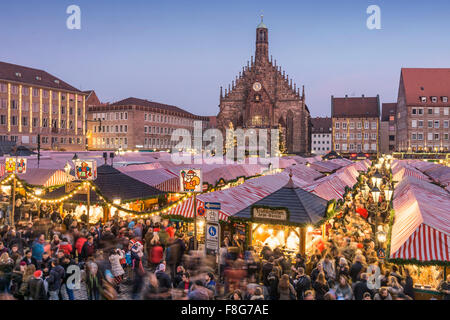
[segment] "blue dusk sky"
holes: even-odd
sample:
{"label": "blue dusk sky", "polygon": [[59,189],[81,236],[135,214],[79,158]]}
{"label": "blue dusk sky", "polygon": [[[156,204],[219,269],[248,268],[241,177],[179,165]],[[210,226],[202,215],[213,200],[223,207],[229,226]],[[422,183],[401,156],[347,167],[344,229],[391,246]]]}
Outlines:
{"label": "blue dusk sky", "polygon": [[[112,102],[132,96],[179,106],[199,115],[215,115],[219,112],[219,86],[227,87],[254,53],[255,45],[255,29],[263,12],[265,22],[269,29],[270,53],[299,86],[305,85],[307,102],[313,116],[330,115],[330,96],[359,95],[373,96],[379,94],[383,102],[396,102],[401,67],[450,67],[450,0],[421,1],[411,0],[325,0],[303,1],[229,0],[225,1],[121,0],[86,0],[22,1],[2,1],[0,11],[1,48],[0,60],[46,70],[82,90],[94,89],[103,102]],[[81,7],[81,30],[66,29],[67,7],[73,3]],[[366,10],[369,5],[378,5],[381,9],[381,30],[369,30],[366,26],[367,15]]]}

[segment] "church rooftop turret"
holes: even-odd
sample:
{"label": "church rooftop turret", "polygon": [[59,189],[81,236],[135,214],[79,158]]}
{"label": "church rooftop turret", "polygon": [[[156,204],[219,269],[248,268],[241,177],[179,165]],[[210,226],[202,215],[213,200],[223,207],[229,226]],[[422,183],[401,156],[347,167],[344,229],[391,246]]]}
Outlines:
{"label": "church rooftop turret", "polygon": [[266,25],[264,24],[263,19],[263,15],[261,15],[261,21],[259,25],[257,26],[258,30],[259,28],[268,29]]}

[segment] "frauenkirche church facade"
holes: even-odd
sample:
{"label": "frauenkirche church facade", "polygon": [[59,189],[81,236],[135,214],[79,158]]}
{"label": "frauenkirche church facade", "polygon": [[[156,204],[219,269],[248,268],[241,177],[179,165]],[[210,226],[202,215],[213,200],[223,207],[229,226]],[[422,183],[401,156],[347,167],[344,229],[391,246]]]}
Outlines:
{"label": "frauenkirche church facade", "polygon": [[304,86],[301,91],[285,73],[269,56],[268,29],[262,20],[256,30],[256,48],[255,59],[247,64],[224,93],[221,87],[220,102],[220,109],[217,119],[217,126],[224,132],[232,123],[233,128],[254,129],[276,129],[282,127],[286,150],[290,153],[305,154],[309,153],[310,147],[310,113],[305,102]]}

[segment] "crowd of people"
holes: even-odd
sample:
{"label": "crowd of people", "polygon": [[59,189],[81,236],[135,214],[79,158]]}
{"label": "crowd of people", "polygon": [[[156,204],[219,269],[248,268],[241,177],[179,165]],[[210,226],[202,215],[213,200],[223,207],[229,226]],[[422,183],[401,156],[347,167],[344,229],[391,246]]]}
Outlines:
{"label": "crowd of people", "polygon": [[[88,228],[86,224],[68,216],[63,219],[50,219],[46,221],[47,228],[42,228],[42,219],[36,217],[14,227],[5,224],[0,230],[0,292],[3,299],[35,300],[86,299],[93,300],[108,299],[175,299],[207,300],[218,299],[241,300],[407,300],[415,298],[413,283],[408,268],[387,264],[378,259],[368,220],[356,214],[342,214],[334,218],[328,231],[329,237],[308,255],[297,254],[293,262],[279,247],[272,250],[266,246],[259,253],[245,243],[245,237],[241,234],[225,237],[218,253],[217,269],[215,259],[205,255],[203,250],[195,250],[194,236],[168,220],[158,221],[115,217],[104,224],[100,222]],[[445,299],[450,299],[450,276],[440,286]]]}

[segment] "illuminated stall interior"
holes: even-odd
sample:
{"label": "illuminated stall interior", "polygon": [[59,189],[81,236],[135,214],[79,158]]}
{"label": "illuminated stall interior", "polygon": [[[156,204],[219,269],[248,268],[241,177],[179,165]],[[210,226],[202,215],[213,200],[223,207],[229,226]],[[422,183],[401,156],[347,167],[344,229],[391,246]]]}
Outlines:
{"label": "illuminated stall interior", "polygon": [[299,252],[305,254],[309,248],[312,248],[311,244],[322,238],[322,230],[321,225],[325,220],[327,212],[329,206],[327,201],[296,186],[291,179],[286,185],[268,196],[232,216],[230,220],[247,224],[248,236],[248,245],[253,246],[258,254],[264,246],[268,246],[273,250],[278,247],[288,254],[294,255]]}

